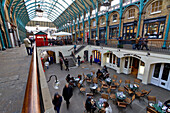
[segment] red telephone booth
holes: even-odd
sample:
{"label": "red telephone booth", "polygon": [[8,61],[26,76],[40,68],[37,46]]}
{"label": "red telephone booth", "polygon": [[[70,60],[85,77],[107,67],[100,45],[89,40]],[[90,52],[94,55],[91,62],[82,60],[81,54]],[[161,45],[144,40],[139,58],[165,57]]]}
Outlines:
{"label": "red telephone booth", "polygon": [[41,31],[35,34],[36,47],[37,46],[48,46],[48,41],[47,34]]}

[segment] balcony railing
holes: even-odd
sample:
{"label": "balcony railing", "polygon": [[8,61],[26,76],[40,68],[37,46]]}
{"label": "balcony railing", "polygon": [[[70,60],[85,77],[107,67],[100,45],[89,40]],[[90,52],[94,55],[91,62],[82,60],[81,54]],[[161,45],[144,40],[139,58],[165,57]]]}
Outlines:
{"label": "balcony railing", "polygon": [[38,71],[37,64],[37,59],[36,46],[34,46],[34,50],[31,61],[29,72],[27,83],[25,94],[23,106],[22,111],[22,113],[40,113],[44,110],[42,108],[43,104],[41,107],[42,102],[41,99],[42,101],[41,96],[41,91],[39,85]]}

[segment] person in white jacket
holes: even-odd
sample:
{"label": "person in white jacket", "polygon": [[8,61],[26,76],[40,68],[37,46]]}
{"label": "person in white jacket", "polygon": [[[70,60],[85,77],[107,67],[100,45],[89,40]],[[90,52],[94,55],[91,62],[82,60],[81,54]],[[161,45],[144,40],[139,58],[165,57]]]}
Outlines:
{"label": "person in white jacket", "polygon": [[28,55],[32,55],[32,51],[31,44],[30,40],[27,38],[26,39],[25,37],[24,42],[27,52]]}
{"label": "person in white jacket", "polygon": [[112,109],[110,105],[106,102],[104,102],[104,106],[103,106],[105,109],[105,113],[112,113]]}

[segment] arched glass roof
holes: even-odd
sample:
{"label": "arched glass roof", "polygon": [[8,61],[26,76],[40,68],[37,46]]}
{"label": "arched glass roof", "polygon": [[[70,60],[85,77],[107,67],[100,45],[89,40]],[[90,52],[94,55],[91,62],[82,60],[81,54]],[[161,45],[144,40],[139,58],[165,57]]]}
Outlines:
{"label": "arched glass roof", "polygon": [[41,10],[45,11],[43,12],[43,16],[44,18],[48,18],[49,20],[53,21],[67,9],[75,0],[24,0],[27,11],[30,19],[34,19],[32,18],[36,17],[36,15],[35,11],[38,7],[38,4],[40,4],[40,6]]}

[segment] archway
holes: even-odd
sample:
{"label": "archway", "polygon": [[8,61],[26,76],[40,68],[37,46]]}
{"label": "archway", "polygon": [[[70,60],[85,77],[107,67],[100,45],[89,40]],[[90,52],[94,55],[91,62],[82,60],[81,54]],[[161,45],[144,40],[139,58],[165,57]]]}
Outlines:
{"label": "archway", "polygon": [[52,64],[56,62],[56,57],[55,52],[51,51],[47,51],[47,52],[50,57],[50,59],[48,59],[51,65]]}
{"label": "archway", "polygon": [[94,60],[94,62],[99,64],[100,66],[101,64],[101,52],[97,50],[93,50],[92,52]]}
{"label": "archway", "polygon": [[88,50],[85,50],[84,53],[84,60],[85,62],[88,61]]}

